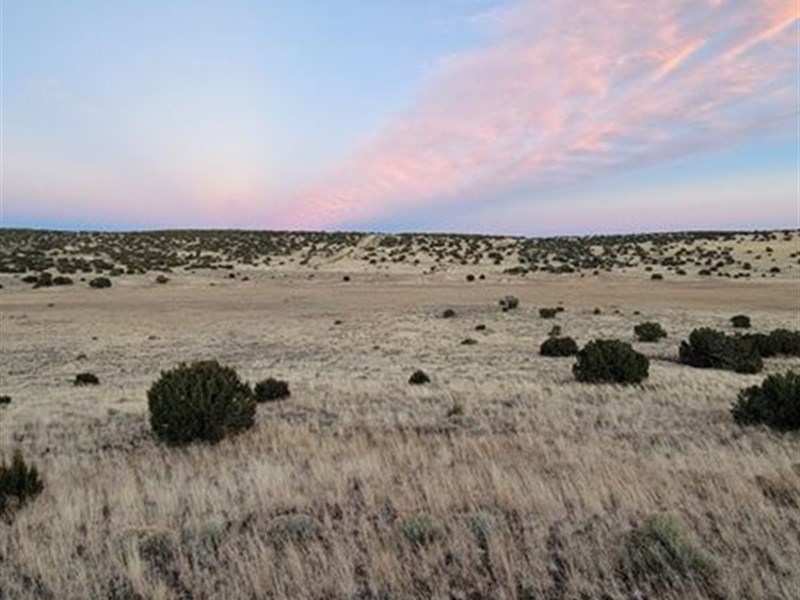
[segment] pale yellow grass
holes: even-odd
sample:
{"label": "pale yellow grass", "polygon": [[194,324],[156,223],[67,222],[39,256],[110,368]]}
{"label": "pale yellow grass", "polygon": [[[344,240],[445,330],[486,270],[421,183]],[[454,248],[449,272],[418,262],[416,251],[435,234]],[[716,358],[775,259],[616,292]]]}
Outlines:
{"label": "pale yellow grass", "polygon": [[[0,527],[0,597],[27,598],[633,598],[638,591],[624,580],[624,535],[647,515],[670,514],[718,567],[712,591],[698,584],[661,592],[661,597],[790,598],[800,597],[800,489],[800,446],[797,435],[736,427],[727,412],[739,389],[763,377],[690,369],[676,364],[678,342],[698,325],[727,329],[730,315],[749,313],[757,330],[798,326],[798,287],[792,280],[649,282],[614,277],[501,279],[470,284],[448,276],[380,275],[343,283],[340,274],[308,276],[300,271],[273,280],[262,272],[246,283],[180,275],[163,287],[134,276],[106,291],[80,289],[2,290],[0,391],[14,400],[0,411],[0,450],[20,448],[41,467],[46,484],[44,494]],[[293,396],[286,402],[260,406],[255,429],[215,447],[165,448],[150,437],[145,392],[161,370],[201,357],[232,364],[250,381],[273,375],[289,380]],[[649,380],[641,387],[581,385],[571,378],[572,360],[538,357],[538,347],[554,323],[582,343],[599,336],[632,340],[632,325],[645,320],[661,321],[670,336],[658,344],[634,344],[652,358]],[[425,513],[438,535],[428,547],[416,548],[404,537],[404,523]],[[99,387],[75,388],[70,382],[78,371],[92,371],[102,379]],[[555,320],[540,320],[535,309],[562,301],[567,310]],[[521,310],[503,314],[495,302],[508,292],[521,298]],[[432,384],[416,389],[405,382],[416,367],[431,374]],[[797,360],[768,360],[767,372],[800,368]],[[310,531],[304,543],[285,542],[281,531]],[[477,521],[488,531],[484,544],[473,533]],[[445,306],[457,310],[455,319],[438,318]],[[463,417],[446,416],[456,403],[464,408]],[[479,344],[460,345],[469,336]]]}

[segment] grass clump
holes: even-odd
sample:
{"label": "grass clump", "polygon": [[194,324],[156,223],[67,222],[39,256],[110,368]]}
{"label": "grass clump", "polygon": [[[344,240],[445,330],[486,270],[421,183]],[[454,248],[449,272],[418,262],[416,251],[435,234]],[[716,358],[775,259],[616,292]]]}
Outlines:
{"label": "grass clump", "polygon": [[400,524],[400,531],[403,537],[415,548],[426,546],[431,544],[442,537],[442,533],[440,529],[429,515],[425,513],[418,513],[403,520]]}
{"label": "grass clump", "polygon": [[688,540],[674,520],[664,516],[652,516],[645,519],[626,535],[624,544],[627,569],[632,577],[638,584],[660,589],[693,582],[702,586],[709,586],[712,582],[716,569],[711,560]]}
{"label": "grass clump", "polygon": [[634,326],[634,332],[638,340],[642,342],[656,342],[665,337],[667,337],[667,333],[659,323],[655,322],[645,322]]}
{"label": "grass clump", "polygon": [[216,443],[229,436],[254,426],[255,399],[249,385],[241,380],[233,368],[221,365],[216,361],[199,361],[191,364],[182,364],[175,368],[161,373],[160,377],[147,392],[151,426],[157,437],[168,444],[178,446],[198,441]]}
{"label": "grass clump", "polygon": [[577,354],[579,350],[576,341],[571,337],[550,337],[541,344],[540,349],[540,355],[545,356],[561,357],[568,356],[573,356]]}
{"label": "grass clump", "polygon": [[769,375],[760,386],[751,386],[740,391],[737,401],[730,410],[736,424],[745,425],[753,425],[764,424],[771,428],[783,431],[796,430],[800,429],[800,374],[788,371],[784,374],[777,374]]}
{"label": "grass clump", "polygon": [[254,387],[255,398],[257,402],[269,402],[284,399],[290,397],[290,392],[288,382],[272,378],[268,378],[256,383]]}
{"label": "grass clump", "polygon": [[9,515],[13,510],[22,506],[29,500],[33,499],[42,491],[44,486],[35,464],[27,465],[21,452],[18,448],[12,455],[11,463],[7,464],[4,458],[0,466],[0,515]]}
{"label": "grass clump", "polygon": [[740,373],[756,373],[761,371],[763,367],[763,361],[754,343],[744,337],[728,336],[721,332],[708,328],[700,328],[691,332],[688,341],[681,342],[679,352],[680,362],[698,368],[713,368],[734,371]]}
{"label": "grass clump", "polygon": [[578,381],[592,383],[604,383],[637,384],[648,377],[649,363],[647,357],[635,351],[630,344],[617,340],[609,340],[600,339],[589,342],[577,355],[578,359],[573,368],[573,373]]}

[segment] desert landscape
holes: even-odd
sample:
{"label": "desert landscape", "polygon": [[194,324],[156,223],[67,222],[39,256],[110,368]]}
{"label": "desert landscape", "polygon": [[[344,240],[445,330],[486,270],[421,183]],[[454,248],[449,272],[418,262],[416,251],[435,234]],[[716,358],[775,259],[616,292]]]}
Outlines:
{"label": "desert landscape", "polygon": [[[800,352],[759,350],[758,367],[696,368],[680,345],[701,327],[760,346],[777,329],[796,337],[800,324],[800,234],[797,230],[550,238],[231,231],[158,231],[142,233],[90,233],[3,229],[0,240],[0,451],[7,462],[16,450],[39,471],[42,491],[8,509],[0,524],[0,598],[198,599],[202,598],[347,599],[797,598],[800,594],[800,443],[797,431],[737,422],[730,411],[741,391],[774,375],[800,372]],[[197,361],[218,361],[252,384],[270,377],[287,383],[291,395],[258,403],[252,427],[215,443],[167,444],[152,432],[147,394],[162,372]],[[583,349],[593,340],[619,340],[646,357],[650,367],[638,384],[594,383],[578,379],[575,355],[543,356],[542,343],[568,337]],[[667,335],[647,342],[633,329],[643,323],[659,323]],[[408,380],[420,369],[429,381],[413,386]]]}

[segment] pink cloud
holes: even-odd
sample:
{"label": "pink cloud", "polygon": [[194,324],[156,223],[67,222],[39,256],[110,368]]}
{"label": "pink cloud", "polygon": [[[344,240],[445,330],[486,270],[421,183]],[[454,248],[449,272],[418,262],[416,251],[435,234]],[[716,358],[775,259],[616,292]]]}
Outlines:
{"label": "pink cloud", "polygon": [[454,202],[461,198],[491,197],[512,190],[531,190],[563,186],[685,154],[728,147],[754,136],[778,132],[796,123],[798,97],[796,88],[798,19],[800,14],[796,0],[653,0],[647,4],[630,0],[527,0],[482,15],[475,21],[492,32],[492,41],[487,47],[442,58],[420,91],[414,105],[362,144],[327,178],[292,199],[277,217],[276,226],[314,228],[363,221],[436,202]]}

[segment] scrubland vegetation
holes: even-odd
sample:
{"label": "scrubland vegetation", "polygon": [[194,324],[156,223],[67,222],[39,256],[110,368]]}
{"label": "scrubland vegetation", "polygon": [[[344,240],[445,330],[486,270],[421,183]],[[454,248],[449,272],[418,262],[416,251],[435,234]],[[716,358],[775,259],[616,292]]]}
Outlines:
{"label": "scrubland vegetation", "polygon": [[[3,231],[0,308],[0,598],[185,599],[189,598],[366,599],[795,598],[800,594],[800,300],[793,277],[797,233],[707,234],[540,240],[459,236],[390,236],[197,232],[138,234],[73,234]],[[722,277],[675,274],[697,261]],[[84,285],[54,284],[59,266]],[[106,292],[87,289],[98,275],[115,281]],[[736,275],[745,256],[755,282]],[[774,255],[781,271],[759,277]],[[171,271],[167,286],[152,271]],[[666,279],[650,280],[654,265]]]}

